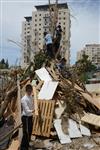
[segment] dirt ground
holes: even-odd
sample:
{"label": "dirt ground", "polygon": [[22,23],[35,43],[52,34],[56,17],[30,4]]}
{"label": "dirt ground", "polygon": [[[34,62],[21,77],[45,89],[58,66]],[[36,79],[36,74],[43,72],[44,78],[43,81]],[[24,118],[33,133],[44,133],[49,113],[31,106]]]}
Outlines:
{"label": "dirt ground", "polygon": [[[42,140],[44,139],[34,139],[36,140],[32,141],[32,145],[34,145],[34,147],[38,150],[100,150],[100,137],[94,137],[96,138],[88,137],[83,137],[81,138],[73,139],[71,143],[69,144],[63,144],[65,145],[59,144],[61,143],[57,140],[47,139]],[[34,148],[29,149],[32,150],[34,150]]]}

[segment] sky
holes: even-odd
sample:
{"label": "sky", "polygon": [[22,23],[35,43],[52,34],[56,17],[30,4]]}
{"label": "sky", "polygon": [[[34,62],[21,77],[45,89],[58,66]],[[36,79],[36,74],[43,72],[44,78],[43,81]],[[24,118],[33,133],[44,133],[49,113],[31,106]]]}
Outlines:
{"label": "sky", "polygon": [[[0,59],[4,58],[9,60],[10,65],[14,65],[19,62],[21,55],[21,49],[16,45],[14,43],[8,42],[8,39],[12,39],[15,41],[20,42],[21,40],[22,21],[24,21],[24,16],[31,16],[33,11],[35,10],[34,6],[37,5],[47,4],[49,0],[0,0]],[[71,56],[70,61],[71,59],[71,64],[75,63],[76,59],[76,55],[77,51],[81,50],[86,45],[84,44],[89,44],[100,43],[100,0],[59,0],[59,2],[67,2],[70,10],[71,16],[71,40],[70,38],[71,44],[71,49],[70,47],[71,52]],[[51,0],[52,2],[56,0]]]}

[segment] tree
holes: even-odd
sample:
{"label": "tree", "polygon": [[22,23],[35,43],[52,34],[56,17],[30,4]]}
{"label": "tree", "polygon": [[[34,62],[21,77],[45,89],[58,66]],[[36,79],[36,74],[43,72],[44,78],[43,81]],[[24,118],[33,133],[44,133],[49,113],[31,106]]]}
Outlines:
{"label": "tree", "polygon": [[82,57],[82,59],[78,60],[75,65],[75,66],[77,69],[76,70],[78,75],[82,81],[86,82],[89,77],[90,73],[92,76],[92,71],[93,73],[96,69],[96,66],[93,64],[92,63],[88,58],[88,56],[84,53]]}
{"label": "tree", "polygon": [[3,58],[0,62],[0,69],[8,69],[9,68],[9,64],[7,59],[6,61],[6,63],[4,59]]}
{"label": "tree", "polygon": [[34,60],[35,69],[40,69],[43,65],[47,58],[45,53],[41,51],[40,51],[35,55]]}
{"label": "tree", "polygon": [[7,69],[9,68],[9,66],[8,59],[7,59],[5,64]]}

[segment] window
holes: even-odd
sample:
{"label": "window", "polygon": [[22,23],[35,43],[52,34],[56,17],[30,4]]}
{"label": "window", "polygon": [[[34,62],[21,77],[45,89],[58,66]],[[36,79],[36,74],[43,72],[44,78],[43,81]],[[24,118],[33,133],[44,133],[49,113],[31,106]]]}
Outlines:
{"label": "window", "polygon": [[34,20],[37,22],[37,19]]}
{"label": "window", "polygon": [[41,21],[41,19],[38,20]]}
{"label": "window", "polygon": [[41,16],[41,14],[38,15]]}
{"label": "window", "polygon": [[60,20],[61,20],[60,16],[59,19]]}
{"label": "window", "polygon": [[41,26],[41,24],[38,25]]}
{"label": "window", "polygon": [[39,28],[39,32],[41,29],[42,28]]}
{"label": "window", "polygon": [[37,17],[37,14],[35,14],[35,17]]}
{"label": "window", "polygon": [[34,25],[37,26],[37,24]]}
{"label": "window", "polygon": [[63,19],[65,20],[67,18],[64,17]]}
{"label": "window", "polygon": [[41,35],[41,33],[38,34]]}

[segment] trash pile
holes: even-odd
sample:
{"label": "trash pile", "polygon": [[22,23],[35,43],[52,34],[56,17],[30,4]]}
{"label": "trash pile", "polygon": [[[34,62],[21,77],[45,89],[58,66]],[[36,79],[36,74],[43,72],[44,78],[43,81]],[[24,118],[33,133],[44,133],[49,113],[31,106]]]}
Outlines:
{"label": "trash pile", "polygon": [[[38,142],[37,138],[40,138],[42,142],[43,141],[42,137],[46,138],[45,141],[49,148],[47,149],[63,149],[61,145],[70,144],[70,142],[72,146],[73,140],[74,139],[79,139],[80,140],[85,137],[92,137],[93,133],[97,134],[98,133],[99,135],[100,127],[100,118],[99,114],[100,106],[100,100],[99,100],[95,98],[86,90],[85,85],[83,89],[83,84],[78,84],[78,82],[74,80],[70,77],[71,78],[65,78],[54,65],[48,66],[50,67],[46,66],[34,71],[29,78],[29,73],[26,77],[27,71],[31,70],[32,65],[28,67],[29,68],[24,71],[16,71],[13,75],[12,80],[10,80],[4,100],[0,105],[0,118],[4,117],[7,120],[11,115],[13,118],[14,122],[14,126],[12,130],[6,135],[2,136],[0,140],[0,145],[2,140],[3,139],[7,137],[7,138],[15,133],[15,131],[19,129],[21,126],[18,113],[19,113],[18,102],[18,92],[20,89],[21,97],[24,95],[25,86],[30,83],[33,87],[33,90],[35,90],[34,101],[36,111],[38,107],[38,112],[35,112],[35,114],[33,114],[34,118],[33,129],[33,135],[35,135],[37,139],[34,140],[34,145]],[[49,138],[55,141],[56,138],[56,142],[54,142],[50,147],[50,142]],[[89,143],[84,146],[89,147]],[[19,81],[20,78],[20,83]]]}

